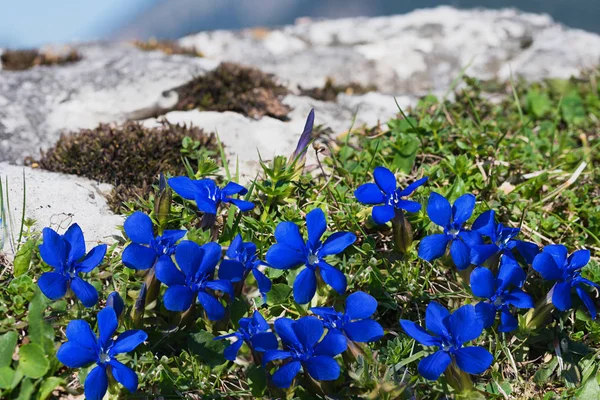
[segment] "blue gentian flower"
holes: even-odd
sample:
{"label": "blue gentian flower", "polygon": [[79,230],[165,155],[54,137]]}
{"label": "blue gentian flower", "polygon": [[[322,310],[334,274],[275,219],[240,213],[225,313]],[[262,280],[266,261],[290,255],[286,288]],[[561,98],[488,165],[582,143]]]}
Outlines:
{"label": "blue gentian flower", "polygon": [[373,297],[366,293],[359,291],[348,296],[346,300],[345,312],[338,312],[332,307],[314,307],[309,310],[322,318],[324,326],[327,327],[329,332],[336,332],[345,334],[348,339],[355,342],[372,342],[380,339],[384,335],[384,331],[379,323],[370,318],[375,313],[377,306],[377,301]]}
{"label": "blue gentian flower", "polygon": [[227,360],[234,361],[241,346],[245,343],[254,350],[260,352],[264,352],[268,350],[275,350],[278,346],[277,338],[274,333],[269,332],[270,327],[260,312],[255,311],[251,318],[247,317],[239,319],[240,328],[236,332],[229,334],[216,337],[214,340],[220,340],[235,337],[237,340],[228,346],[224,351],[224,355]]}
{"label": "blue gentian flower", "polygon": [[43,243],[39,247],[40,255],[44,262],[54,268],[53,272],[43,273],[38,280],[38,284],[43,294],[52,300],[57,300],[65,295],[70,286],[77,298],[81,300],[85,307],[91,307],[98,302],[98,291],[91,285],[79,277],[80,273],[89,273],[102,262],[108,247],[104,244],[96,246],[86,255],[86,247],[82,230],[77,224],[72,224],[64,235],[60,235],[50,228],[43,228]]}
{"label": "blue gentian flower", "polygon": [[427,306],[425,322],[428,332],[420,326],[409,320],[400,320],[401,326],[408,335],[425,346],[435,346],[441,349],[421,360],[418,366],[419,374],[430,380],[437,380],[453,360],[462,371],[472,374],[479,374],[485,371],[491,364],[493,360],[492,354],[485,348],[478,346],[471,346],[465,347],[464,344],[479,337],[483,330],[483,323],[477,316],[474,305],[466,305],[459,308],[451,314],[446,308],[436,302],[432,302]]}
{"label": "blue gentian flower", "polygon": [[483,244],[483,240],[478,232],[470,231],[465,229],[464,225],[472,215],[476,200],[474,195],[470,194],[465,194],[459,197],[451,207],[447,199],[437,193],[432,192],[429,199],[427,207],[427,213],[430,219],[436,224],[444,228],[444,234],[435,234],[424,237],[421,241],[419,247],[419,257],[430,262],[444,255],[449,243],[451,257],[459,270],[463,270],[471,264],[470,255],[472,246]]}
{"label": "blue gentian flower", "polygon": [[480,215],[475,221],[472,226],[472,230],[490,238],[491,244],[474,245],[471,249],[471,263],[475,265],[481,265],[489,259],[495,256],[506,256],[512,259],[516,259],[513,250],[517,250],[525,260],[527,264],[531,264],[539,249],[536,244],[515,239],[521,229],[506,227],[502,223],[495,224],[495,211],[489,210]]}
{"label": "blue gentian flower", "polygon": [[248,192],[244,187],[234,182],[229,182],[226,186],[221,189],[217,185],[212,179],[193,180],[187,177],[182,176],[168,179],[169,185],[177,194],[185,199],[195,201],[198,209],[206,214],[215,215],[221,202],[231,203],[237,206],[242,212],[251,211],[254,207],[253,202],[238,199],[231,197],[237,194],[244,195]]}
{"label": "blue gentian flower", "polygon": [[338,378],[340,373],[340,368],[334,357],[347,349],[347,342],[345,336],[334,332],[329,333],[319,342],[324,332],[323,323],[315,317],[306,316],[294,321],[288,318],[280,318],[275,321],[274,327],[282,342],[283,350],[267,350],[264,354],[263,365],[274,360],[290,361],[280,366],[272,376],[273,383],[280,388],[286,388],[290,387],[295,377],[299,373],[301,368],[316,380],[321,381],[334,380]]}
{"label": "blue gentian flower", "polygon": [[116,292],[112,292],[107,298],[106,305],[106,307],[112,307],[115,311],[117,318],[120,317],[121,314],[124,308],[124,302],[120,295]]}
{"label": "blue gentian flower", "polygon": [[421,208],[420,203],[404,199],[411,194],[428,180],[427,176],[414,182],[402,190],[397,189],[396,179],[394,175],[391,171],[384,167],[375,167],[374,174],[375,183],[367,183],[360,186],[355,192],[355,196],[360,203],[367,205],[374,205],[372,212],[372,217],[375,223],[380,224],[384,224],[393,219],[397,209],[412,212],[418,212]]}
{"label": "blue gentian flower", "polygon": [[122,261],[124,265],[130,268],[138,270],[145,270],[153,267],[160,257],[164,257],[168,258],[174,253],[176,243],[185,236],[186,230],[165,230],[163,235],[154,235],[153,223],[148,215],[138,211],[130,215],[126,220],[124,224],[124,231],[132,242],[124,249],[122,256]]}
{"label": "blue gentian flower", "polygon": [[[156,277],[163,283],[168,286],[163,298],[164,306],[171,311],[185,311],[190,308],[195,296],[203,307],[209,319],[214,321],[222,319],[225,314],[225,308],[216,296],[215,291],[229,294],[233,299],[233,287],[230,281],[221,279],[215,281],[214,276],[216,267],[221,258],[221,246],[213,242],[201,246],[191,241],[182,241],[177,246],[175,252],[175,259],[179,268],[179,270],[170,258],[160,258],[156,265]],[[225,259],[224,263],[230,261]]]}
{"label": "blue gentian flower", "polygon": [[132,393],[137,390],[138,378],[135,372],[115,358],[118,354],[130,352],[147,339],[147,334],[141,330],[130,330],[123,333],[113,340],[113,337],[118,325],[117,315],[112,307],[106,307],[97,314],[99,336],[97,338],[89,324],[83,320],[74,320],[69,323],[66,329],[66,334],[68,341],[62,344],[56,355],[59,361],[70,368],[80,368],[92,363],[98,364],[87,376],[84,385],[85,398],[89,400],[101,400],[108,389],[108,376],[109,366],[113,377]]}
{"label": "blue gentian flower", "polygon": [[304,242],[297,225],[291,222],[280,222],[275,230],[275,236],[277,243],[270,247],[266,255],[266,260],[270,267],[287,270],[303,264],[307,267],[299,273],[295,280],[293,288],[295,301],[300,304],[304,304],[310,302],[316,291],[317,284],[316,273],[318,268],[324,281],[339,294],[345,293],[346,287],[346,276],[336,268],[325,262],[324,258],[330,255],[339,254],[355,242],[356,236],[349,232],[338,232],[331,235],[322,243],[321,238],[327,227],[325,216],[322,210],[317,208],[307,214],[306,219],[308,234],[308,240]]}
{"label": "blue gentian flower", "polygon": [[510,306],[521,308],[530,308],[534,307],[533,299],[521,289],[526,278],[526,274],[516,261],[507,257],[502,259],[497,278],[489,269],[482,267],[478,267],[474,269],[470,276],[470,283],[473,295],[487,299],[479,303],[475,307],[477,316],[483,323],[483,328],[486,329],[493,325],[497,313],[501,312],[501,320],[498,330],[501,332],[509,332],[518,328],[518,320],[510,313]]}
{"label": "blue gentian flower", "polygon": [[303,131],[300,137],[295,150],[292,156],[291,160],[300,160],[306,156],[307,149],[310,142],[313,129],[314,121],[314,109],[311,109],[307,117]]}
{"label": "blue gentian flower", "polygon": [[233,282],[244,281],[250,271],[256,280],[261,294],[266,302],[266,293],[271,291],[272,283],[259,268],[260,265],[265,265],[265,263],[261,262],[256,255],[257,249],[255,244],[251,242],[243,242],[241,235],[239,233],[232,241],[226,254],[230,260],[238,261],[238,263],[230,263],[222,264],[219,269],[219,277]]}
{"label": "blue gentian flower", "polygon": [[553,288],[552,301],[555,307],[561,311],[566,311],[572,307],[571,290],[574,288],[577,294],[586,306],[591,314],[592,319],[596,318],[597,312],[594,302],[585,290],[585,285],[600,288],[600,285],[581,276],[581,270],[590,260],[590,252],[587,250],[577,250],[567,257],[568,252],[566,247],[562,245],[548,245],[537,255],[533,261],[533,268],[541,274],[545,280],[557,281]]}

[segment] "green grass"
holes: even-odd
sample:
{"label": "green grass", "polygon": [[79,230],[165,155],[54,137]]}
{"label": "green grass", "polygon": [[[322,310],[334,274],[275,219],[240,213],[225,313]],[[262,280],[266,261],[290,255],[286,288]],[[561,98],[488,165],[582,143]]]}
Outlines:
{"label": "green grass", "polygon": [[[251,184],[249,198],[258,205],[252,212],[241,215],[233,208],[218,217],[219,241],[225,247],[239,231],[246,241],[254,241],[262,258],[274,240],[273,231],[279,221],[293,221],[304,227],[304,214],[318,206],[326,212],[330,232],[346,230],[357,233],[357,243],[335,260],[348,279],[348,294],[363,289],[380,302],[376,316],[387,332],[382,340],[362,347],[359,356],[344,355],[341,378],[317,390],[301,381],[287,393],[267,388],[263,370],[254,365],[247,349],[242,351],[237,363],[226,362],[222,355],[225,343],[212,341],[213,336],[236,327],[236,322],[210,323],[200,318],[183,330],[178,325],[179,315],[166,311],[160,302],[147,303],[142,323],[150,339],[126,360],[140,375],[140,395],[160,395],[170,398],[241,398],[262,397],[315,398],[321,390],[333,398],[392,399],[410,397],[433,399],[455,394],[444,379],[432,383],[417,376],[418,360],[429,352],[400,331],[399,318],[422,322],[426,305],[434,299],[452,310],[475,301],[462,274],[445,258],[430,264],[416,257],[419,239],[437,231],[423,211],[408,216],[414,232],[414,244],[405,255],[394,252],[390,226],[374,227],[368,208],[358,203],[352,194],[359,185],[371,181],[373,168],[382,164],[396,173],[401,187],[425,175],[430,179],[412,198],[425,204],[431,190],[453,199],[466,192],[477,195],[476,214],[494,208],[501,223],[522,228],[521,238],[543,245],[562,242],[571,251],[585,247],[592,251],[592,260],[583,275],[600,282],[600,139],[600,94],[595,70],[582,79],[531,84],[481,82],[465,77],[466,85],[448,102],[429,96],[385,125],[374,127],[355,127],[335,142],[317,137],[316,144],[324,150],[318,155],[322,167],[315,178],[288,167],[285,157],[263,164],[264,173]],[[526,329],[523,311],[519,330],[505,335],[489,328],[476,342],[490,350],[496,359],[484,375],[472,377],[477,390],[469,398],[598,398],[600,326],[577,301],[573,310],[563,313],[554,311],[540,329]],[[34,279],[47,269],[33,248],[29,269],[17,278],[3,273],[0,284],[0,332],[17,332],[19,347],[28,341],[42,344],[50,362],[41,377],[25,377],[3,389],[2,398],[16,398],[31,391],[39,393],[41,386],[61,386],[60,395],[82,392],[75,373],[59,364],[52,353],[64,339],[64,326],[75,317],[94,323],[99,306],[88,310],[69,298],[51,303],[40,294]],[[123,236],[110,250],[105,263],[91,274],[91,281],[100,291],[101,305],[110,291],[117,290],[126,301],[129,316],[142,284],[142,274],[123,267],[119,257],[126,240]],[[284,314],[293,318],[309,314],[308,307],[294,304],[290,288],[297,271],[267,270],[275,286],[261,312],[270,321]],[[193,207],[175,195],[164,227],[186,227],[189,239],[202,243],[210,240],[210,233],[199,229],[199,218]],[[247,291],[229,307],[232,321],[236,321],[254,306],[264,306],[255,291]],[[524,289],[537,300],[544,298],[551,286],[528,267],[529,278]],[[344,298],[322,287],[312,305],[342,305]],[[130,208],[144,209],[156,219],[154,195]],[[27,231],[25,239],[39,243],[39,234]],[[134,321],[128,316],[123,323],[129,329]],[[116,398],[120,387],[111,389]],[[8,363],[18,370],[18,361]],[[485,100],[491,95],[501,101]]]}

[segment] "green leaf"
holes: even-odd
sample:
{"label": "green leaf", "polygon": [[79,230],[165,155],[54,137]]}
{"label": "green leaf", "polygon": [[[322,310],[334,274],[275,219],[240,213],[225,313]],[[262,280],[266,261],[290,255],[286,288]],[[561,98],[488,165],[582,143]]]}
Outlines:
{"label": "green leaf", "polygon": [[561,104],[561,109],[563,117],[566,122],[570,124],[578,124],[582,123],[586,121],[586,113],[583,101],[581,97],[575,89],[563,97]]}
{"label": "green leaf", "polygon": [[1,367],[0,368],[0,389],[9,389],[12,385],[13,380],[16,372],[11,368],[7,366],[3,366]]}
{"label": "green leaf", "polygon": [[547,92],[541,92],[537,89],[533,89],[528,91],[526,99],[528,109],[535,117],[539,118],[543,116],[552,109],[552,104]]}
{"label": "green leaf", "polygon": [[21,245],[14,259],[14,276],[17,277],[26,273],[29,269],[32,257],[33,251],[35,248],[36,240],[31,239]]}
{"label": "green leaf", "polygon": [[10,331],[0,336],[0,367],[10,366],[12,361],[12,356],[18,339],[18,335],[15,331]]}
{"label": "green leaf", "polygon": [[246,374],[248,381],[252,394],[256,398],[262,398],[265,392],[267,385],[267,378],[266,373],[264,368],[260,368],[255,365],[251,365],[246,372]]}
{"label": "green leaf", "polygon": [[38,391],[38,400],[44,400],[48,398],[56,387],[64,383],[64,381],[62,378],[54,377],[50,377],[43,381]]}
{"label": "green leaf", "polygon": [[292,290],[288,285],[279,283],[280,284],[274,284],[271,289],[267,295],[267,304],[270,306],[277,305],[281,304],[285,302],[289,296]]}
{"label": "green leaf", "polygon": [[30,400],[33,394],[34,388],[34,386],[30,379],[24,379],[22,383],[20,388],[19,395],[17,399],[18,400]]}
{"label": "green leaf", "polygon": [[581,388],[577,397],[578,399],[583,400],[596,400],[600,398],[600,386],[596,379],[589,379]]}
{"label": "green leaf", "polygon": [[558,361],[555,356],[547,365],[541,367],[535,374],[533,380],[537,383],[542,383],[547,382],[550,377],[558,365]]}
{"label": "green leaf", "polygon": [[47,359],[43,348],[37,344],[33,343],[29,343],[20,347],[19,352],[19,364],[18,368],[22,371],[25,376],[35,379],[43,377],[47,372],[49,368],[49,363]]}
{"label": "green leaf", "polygon": [[53,344],[54,334],[52,326],[43,319],[43,313],[46,307],[46,300],[41,291],[37,290],[29,306],[28,323],[29,325],[28,336],[32,343],[38,344],[45,348],[48,354],[54,354],[54,346]]}
{"label": "green leaf", "polygon": [[214,340],[214,336],[210,333],[206,331],[202,331],[189,335],[187,343],[190,351],[201,358],[202,362],[212,367],[224,364],[226,361],[223,355],[223,352],[225,348],[225,343],[222,341],[218,341]]}
{"label": "green leaf", "polygon": [[401,134],[394,147],[394,153],[393,166],[399,169],[406,174],[410,174],[412,170],[420,145],[420,142],[414,134]]}

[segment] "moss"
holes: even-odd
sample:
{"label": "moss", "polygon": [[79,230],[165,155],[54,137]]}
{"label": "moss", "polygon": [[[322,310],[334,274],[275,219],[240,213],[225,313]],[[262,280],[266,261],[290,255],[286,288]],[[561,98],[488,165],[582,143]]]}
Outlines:
{"label": "moss", "polygon": [[46,66],[59,65],[77,62],[83,57],[76,51],[72,50],[64,54],[56,54],[49,52],[44,52],[35,49],[31,50],[5,50],[0,57],[3,70],[16,71],[26,70],[34,67],[35,66]]}
{"label": "moss", "polygon": [[163,121],[160,128],[147,128],[134,121],[119,127],[103,124],[94,129],[85,129],[70,135],[63,135],[54,147],[43,153],[38,163],[41,168],[52,171],[72,174],[115,185],[108,204],[114,212],[120,212],[124,201],[133,200],[146,195],[160,172],[173,175],[185,175],[186,171],[181,159],[182,140],[187,137],[199,142],[201,147],[213,150],[217,148],[214,135],[204,133],[201,129],[184,125],[176,125]]}
{"label": "moss", "polygon": [[302,95],[311,97],[317,100],[335,102],[339,93],[343,93],[351,95],[354,94],[362,94],[377,90],[375,85],[364,86],[358,83],[352,83],[345,85],[336,85],[333,78],[327,78],[325,85],[321,88],[304,89],[300,86],[299,88]]}
{"label": "moss", "polygon": [[288,92],[287,88],[277,83],[273,75],[265,73],[257,69],[230,63],[222,63],[214,70],[202,76],[197,77],[185,84],[174,89],[180,97],[175,109],[180,110],[186,110],[197,109],[209,111],[232,111],[240,113],[252,118],[259,118],[265,115],[285,121],[291,109],[280,101]]}
{"label": "moss", "polygon": [[177,54],[178,55],[185,55],[199,57],[204,57],[203,53],[193,48],[181,46],[177,42],[168,40],[159,40],[152,38],[147,41],[134,41],[134,45],[141,50],[146,51],[161,51],[166,54],[171,55]]}

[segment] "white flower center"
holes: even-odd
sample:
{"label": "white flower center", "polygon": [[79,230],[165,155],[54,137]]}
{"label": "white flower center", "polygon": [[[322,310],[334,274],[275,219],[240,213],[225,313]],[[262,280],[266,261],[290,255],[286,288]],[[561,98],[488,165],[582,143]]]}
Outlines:
{"label": "white flower center", "polygon": [[319,261],[319,259],[317,255],[315,254],[311,254],[308,256],[308,260],[309,264],[314,265],[318,263]]}

